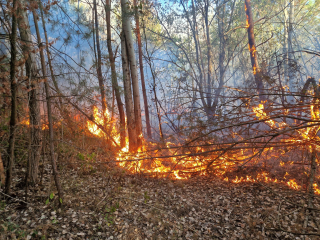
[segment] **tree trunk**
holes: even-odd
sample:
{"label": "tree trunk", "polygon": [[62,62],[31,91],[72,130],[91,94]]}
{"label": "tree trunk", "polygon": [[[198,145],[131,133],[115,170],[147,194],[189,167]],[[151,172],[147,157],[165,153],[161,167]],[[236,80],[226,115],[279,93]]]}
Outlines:
{"label": "tree trunk", "polygon": [[10,71],[11,93],[11,106],[10,129],[9,143],[8,152],[8,158],[6,166],[5,194],[10,194],[12,178],[12,171],[14,159],[15,135],[16,135],[15,131],[16,127],[16,114],[17,110],[16,101],[17,96],[16,95],[17,90],[16,77],[16,62],[17,50],[16,46],[17,38],[17,18],[15,13],[17,9],[17,0],[13,0],[13,4],[12,25],[12,32],[10,38],[11,50]]}
{"label": "tree trunk", "polygon": [[160,140],[163,141],[164,139],[162,128],[161,117],[160,110],[158,104],[158,100],[156,92],[156,78],[152,67],[151,58],[149,54],[148,48],[148,44],[145,29],[145,25],[143,20],[142,19],[143,26],[143,30],[145,42],[145,47],[147,55],[147,62],[151,71],[153,82],[153,87],[152,87],[154,95],[154,99],[157,113],[158,123],[159,128]]}
{"label": "tree trunk", "polygon": [[206,94],[204,93],[208,90],[206,88],[207,84],[205,78],[204,66],[202,52],[200,44],[198,29],[195,0],[192,0],[192,6],[191,4],[192,10],[192,25],[190,20],[189,24],[191,25],[191,28],[195,44],[196,52],[196,61],[199,72],[199,80],[198,82],[200,97],[204,110],[207,115],[208,119],[212,115],[210,109],[211,106],[207,104],[210,103],[211,105],[211,95]]}
{"label": "tree trunk", "polygon": [[[204,1],[205,5],[205,19],[204,17],[205,23],[206,36],[207,50],[207,55],[208,59],[207,62],[208,68],[207,81],[207,94],[206,92],[207,98],[207,103],[209,108],[213,107],[212,106],[212,95],[211,97],[212,89],[212,75],[213,71],[212,60],[212,53],[210,37],[209,24],[209,0],[206,0]],[[212,114],[214,115],[215,114],[215,110]],[[223,19],[220,20],[224,21]]]}
{"label": "tree trunk", "polygon": [[[52,165],[55,182],[56,187],[58,192],[59,200],[59,204],[61,207],[63,195],[61,186],[59,178],[59,173],[57,167],[55,156],[54,148],[54,144],[53,123],[52,116],[51,103],[51,99],[49,89],[50,89],[49,85],[47,81],[44,81],[46,95],[47,107],[47,112],[49,124],[49,144],[51,163]],[[42,50],[40,51],[41,61],[42,67],[44,67],[44,56]],[[42,20],[44,23],[42,4],[39,0],[39,4]],[[45,74],[45,68],[42,68],[43,72],[44,76]],[[35,19],[35,25],[37,25],[37,21]],[[37,35],[38,38],[40,35],[38,36],[38,32]],[[38,43],[40,39],[38,39]],[[49,58],[49,54],[47,57]],[[38,26],[35,27],[38,28]]]}
{"label": "tree trunk", "polygon": [[212,113],[211,114],[215,115],[221,93],[223,89],[224,79],[226,68],[224,64],[225,58],[226,53],[225,52],[226,47],[225,30],[225,5],[223,2],[222,5],[218,6],[218,33],[220,42],[219,47],[219,83],[218,87],[215,91],[215,96],[214,101],[210,109]]}
{"label": "tree trunk", "polygon": [[101,65],[101,53],[99,35],[99,26],[98,17],[96,0],[93,0],[94,9],[95,13],[95,30],[96,40],[97,58],[97,75],[99,84],[100,92],[101,96],[102,108],[104,119],[104,125],[107,124],[106,118],[105,114],[107,109],[105,94],[104,80],[103,79]]}
{"label": "tree trunk", "polygon": [[247,22],[247,27],[249,46],[250,55],[251,63],[258,94],[259,94],[259,98],[261,102],[266,100],[266,98],[264,94],[264,88],[262,79],[262,75],[260,70],[257,57],[257,53],[255,43],[254,30],[254,26],[253,17],[252,13],[250,0],[245,0],[245,7]]}
{"label": "tree trunk", "polygon": [[[288,69],[289,87],[291,92],[296,92],[297,90],[295,86],[294,85],[294,70],[293,66],[294,62],[294,56],[292,43],[293,35],[293,30],[294,10],[294,0],[290,0],[289,14],[288,29],[288,37],[287,41],[288,47],[287,46],[288,53],[287,51],[288,61]],[[292,105],[294,102],[294,98],[293,96],[291,100],[289,97],[289,101]]]}
{"label": "tree trunk", "polygon": [[36,62],[36,58],[32,44],[32,38],[27,12],[23,10],[25,5],[25,1],[21,1],[22,5],[18,11],[20,17],[18,19],[18,23],[20,35],[23,42],[22,49],[24,55],[27,59],[25,64],[26,68],[26,75],[28,78],[29,86],[27,87],[31,90],[28,93],[29,103],[29,107],[31,142],[31,148],[29,160],[30,160],[29,176],[32,184],[36,184],[38,181],[38,175],[39,163],[41,151],[41,138],[40,115],[40,108],[38,99],[39,97],[38,91],[39,85],[37,78],[38,76]]}
{"label": "tree trunk", "polygon": [[137,1],[135,0],[133,0],[135,10],[135,14],[136,30],[135,29],[138,44],[139,58],[139,65],[140,69],[141,83],[143,95],[145,111],[146,124],[147,132],[147,136],[150,138],[152,138],[151,132],[151,128],[149,116],[149,112],[148,101],[146,91],[145,83],[144,72],[142,55],[142,47],[141,40],[140,27],[138,10]]}
{"label": "tree trunk", "polygon": [[109,58],[111,69],[112,86],[115,94],[119,112],[120,122],[120,146],[123,147],[125,146],[125,138],[126,134],[125,129],[125,117],[123,104],[121,99],[120,90],[119,86],[118,85],[117,75],[116,71],[115,60],[112,49],[111,38],[111,7],[110,0],[106,0],[105,10],[106,14],[107,34],[107,43]]}
{"label": "tree trunk", "polygon": [[135,127],[134,107],[133,106],[132,94],[130,76],[129,63],[128,61],[126,45],[123,33],[121,33],[121,41],[122,65],[123,73],[124,91],[126,108],[127,118],[127,125],[129,144],[129,151],[134,153],[137,149],[137,135]]}
{"label": "tree trunk", "polygon": [[140,101],[139,86],[137,70],[137,66],[135,56],[132,36],[131,29],[129,13],[127,0],[121,0],[122,18],[122,22],[123,36],[125,41],[127,53],[127,60],[128,58],[130,68],[132,84],[133,95],[134,105],[135,127],[137,135],[137,146],[139,149],[142,145],[142,127],[141,114]]}
{"label": "tree trunk", "polygon": [[38,5],[39,5],[42,23],[42,25],[45,37],[46,47],[46,51],[48,62],[49,67],[51,76],[55,89],[59,96],[58,98],[59,104],[59,110],[64,119],[67,123],[67,125],[72,132],[74,132],[72,121],[72,120],[70,117],[69,113],[65,107],[65,106],[62,100],[62,96],[63,96],[60,90],[53,71],[53,68],[51,60],[51,53],[49,49],[49,44],[44,16],[42,9],[42,2],[40,1],[38,1]]}

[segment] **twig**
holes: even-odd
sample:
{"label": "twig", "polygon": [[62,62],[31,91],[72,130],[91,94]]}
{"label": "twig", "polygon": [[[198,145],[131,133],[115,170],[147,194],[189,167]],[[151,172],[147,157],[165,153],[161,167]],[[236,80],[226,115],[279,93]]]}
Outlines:
{"label": "twig", "polygon": [[11,197],[11,196],[4,193],[5,192],[0,191],[1,194],[5,195],[5,196],[10,198],[13,199],[18,200],[16,201],[22,202],[29,205],[35,205],[30,203],[29,203],[23,200],[21,200],[17,198]]}

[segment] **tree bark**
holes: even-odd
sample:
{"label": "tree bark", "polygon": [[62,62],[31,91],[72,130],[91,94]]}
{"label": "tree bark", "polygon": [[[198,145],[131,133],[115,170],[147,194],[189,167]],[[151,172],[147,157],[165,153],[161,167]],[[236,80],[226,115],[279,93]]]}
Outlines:
{"label": "tree bark", "polygon": [[[53,123],[52,116],[51,103],[51,99],[49,90],[50,88],[47,79],[44,81],[46,96],[47,108],[47,112],[49,124],[49,145],[51,162],[53,170],[54,178],[56,187],[58,192],[59,200],[59,204],[61,207],[63,196],[63,194],[59,178],[59,173],[57,167],[55,156],[54,148],[54,144]],[[44,59],[44,55],[41,49],[40,54],[43,73],[45,76],[45,71],[44,64],[45,66]],[[41,14],[42,19],[43,17],[43,12],[42,5],[41,1],[39,1],[39,5]],[[38,32],[37,34],[37,38],[41,36],[40,35],[38,36]],[[35,25],[37,25],[37,21],[35,21]],[[38,39],[38,43],[41,39],[38,38]],[[41,20],[44,22],[44,19]],[[38,26],[35,27],[38,28]]]}
{"label": "tree bark", "polygon": [[12,179],[12,171],[14,159],[15,138],[16,132],[15,134],[16,124],[16,114],[17,110],[16,101],[17,96],[16,95],[17,90],[16,77],[16,62],[17,50],[16,46],[17,36],[17,18],[15,13],[17,9],[17,0],[13,0],[12,25],[12,30],[10,38],[11,51],[10,70],[11,95],[11,107],[10,128],[10,132],[8,152],[8,158],[6,166],[5,194],[10,194]]}
{"label": "tree bark", "polygon": [[28,92],[29,104],[29,109],[31,141],[31,148],[29,160],[30,160],[29,176],[32,184],[36,184],[38,181],[38,175],[39,163],[41,151],[41,143],[40,110],[39,102],[38,100],[39,96],[38,92],[39,84],[37,79],[38,75],[38,70],[36,64],[36,58],[32,44],[32,37],[28,18],[27,13],[24,9],[25,1],[21,1],[21,5],[18,9],[19,18],[18,19],[18,23],[20,35],[23,42],[22,48],[23,54],[27,59],[25,64],[26,70],[26,75],[28,78],[29,86],[27,87],[31,90]]}
{"label": "tree bark", "polygon": [[128,0],[121,0],[122,18],[122,22],[123,36],[125,41],[127,53],[127,58],[129,62],[132,84],[133,95],[134,105],[135,127],[137,136],[137,146],[139,149],[142,145],[142,129],[141,112],[140,103],[139,84],[137,71],[137,67],[134,50],[132,35],[131,30],[130,19],[130,15],[128,7]]}
{"label": "tree bark", "polygon": [[[287,51],[288,61],[288,69],[289,87],[291,92],[296,92],[296,89],[294,85],[294,68],[292,67],[294,62],[294,55],[292,43],[293,33],[293,28],[294,10],[294,0],[290,0],[289,13],[288,32],[288,37],[287,41],[288,47],[287,46],[288,52]],[[293,98],[292,101],[294,100]]]}
{"label": "tree bark", "polygon": [[113,87],[116,98],[118,108],[119,112],[120,122],[120,146],[123,147],[125,146],[125,138],[126,134],[125,129],[125,117],[123,103],[121,99],[120,90],[118,83],[116,70],[114,54],[113,55],[111,40],[111,7],[110,0],[106,0],[105,10],[106,14],[107,34],[107,43],[109,58],[111,68],[111,72],[112,86]]}
{"label": "tree bark", "polygon": [[247,21],[246,23],[247,29],[248,34],[249,48],[251,63],[258,94],[259,94],[259,98],[261,102],[265,102],[266,98],[264,94],[264,88],[262,79],[262,75],[259,67],[256,48],[254,33],[254,25],[252,12],[250,0],[245,0],[245,9]]}
{"label": "tree bark", "polygon": [[127,127],[129,143],[129,151],[134,153],[137,149],[137,135],[135,127],[135,121],[132,94],[130,76],[129,63],[128,61],[126,45],[123,33],[121,33],[121,51],[123,75],[124,88],[125,102],[126,106],[127,122]]}
{"label": "tree bark", "polygon": [[135,0],[133,0],[135,11],[135,16],[136,28],[135,30],[138,44],[139,58],[139,65],[140,69],[141,83],[143,96],[145,111],[145,115],[147,132],[147,136],[151,139],[152,137],[151,132],[151,128],[149,114],[148,100],[147,97],[145,84],[144,71],[142,55],[142,51],[141,36],[140,31],[139,14],[138,10],[137,1]]}
{"label": "tree bark", "polygon": [[95,31],[96,39],[97,59],[97,66],[96,71],[97,69],[97,74],[99,85],[101,97],[102,108],[104,119],[104,125],[107,124],[106,118],[105,114],[107,109],[105,94],[105,89],[101,66],[102,65],[101,60],[101,52],[99,34],[99,26],[98,17],[96,0],[93,0],[94,9],[95,13]]}
{"label": "tree bark", "polygon": [[[205,23],[206,36],[207,48],[207,58],[208,56],[207,65],[208,69],[207,78],[207,94],[206,92],[207,98],[207,103],[209,108],[212,108],[212,95],[211,97],[212,91],[212,75],[213,71],[212,60],[212,51],[210,38],[209,23],[209,0],[205,0],[204,2],[205,6],[205,19],[204,17]],[[215,110],[212,114],[213,115],[215,114]],[[224,19],[221,19],[221,21],[224,21]]]}

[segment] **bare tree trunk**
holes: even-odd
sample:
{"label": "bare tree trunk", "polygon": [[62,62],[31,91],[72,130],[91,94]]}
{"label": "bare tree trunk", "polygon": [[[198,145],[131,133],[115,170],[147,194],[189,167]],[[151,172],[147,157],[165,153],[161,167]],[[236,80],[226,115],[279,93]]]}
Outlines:
{"label": "bare tree trunk", "polygon": [[140,29],[139,16],[137,2],[136,0],[133,1],[135,9],[135,14],[136,30],[135,30],[137,38],[139,54],[139,65],[140,69],[141,83],[143,95],[145,111],[146,124],[147,132],[147,136],[150,138],[152,138],[151,132],[151,128],[149,116],[149,112],[148,101],[146,91],[145,83],[144,72],[142,55],[142,49],[141,38]]}
{"label": "bare tree trunk", "polygon": [[95,30],[96,40],[97,58],[97,75],[99,84],[100,92],[101,96],[102,108],[104,119],[104,124],[107,124],[106,119],[105,113],[107,109],[105,94],[104,80],[103,79],[101,65],[101,51],[100,46],[99,31],[99,27],[98,16],[96,0],[93,0],[94,9],[95,13]]}
{"label": "bare tree trunk", "polygon": [[95,37],[96,39],[95,34],[95,9],[93,6],[92,11],[92,29],[93,45],[93,50],[95,58],[95,62],[97,65],[97,54],[96,49],[96,45],[95,41],[96,43]]}
{"label": "bare tree trunk", "polygon": [[[294,9],[294,0],[290,0],[289,14],[288,31],[288,37],[287,41],[288,47],[287,46],[288,52],[287,54],[288,58],[288,69],[289,87],[291,92],[296,92],[297,90],[295,86],[294,85],[294,70],[293,66],[294,62],[294,55],[292,43],[293,35],[293,29]],[[289,102],[293,104],[294,99],[292,96],[292,99],[289,99]]]}
{"label": "bare tree trunk", "polygon": [[16,77],[16,62],[17,50],[16,46],[17,36],[17,19],[16,15],[17,5],[17,0],[13,0],[12,23],[12,30],[10,38],[11,50],[10,72],[11,92],[11,107],[10,128],[10,132],[8,152],[8,158],[6,166],[5,194],[10,194],[12,179],[12,171],[14,159],[15,138],[16,132],[15,134],[16,124],[16,114],[17,110],[16,101],[17,96],[16,95],[17,90]]}
{"label": "bare tree trunk", "polygon": [[122,23],[123,35],[126,45],[127,54],[127,58],[129,62],[131,75],[133,95],[134,105],[135,126],[137,137],[137,146],[138,148],[142,146],[142,130],[141,111],[140,104],[139,83],[138,79],[137,66],[135,56],[132,36],[131,29],[129,13],[128,6],[128,1],[126,0],[121,0],[122,18]]}
{"label": "bare tree trunk", "polygon": [[53,71],[53,68],[51,60],[51,53],[49,49],[49,43],[47,34],[46,25],[43,12],[42,2],[40,1],[38,1],[38,5],[39,5],[42,23],[42,25],[45,37],[46,47],[46,51],[48,62],[49,67],[51,76],[55,89],[59,96],[58,98],[59,102],[59,109],[61,114],[66,121],[68,126],[72,132],[74,132],[72,121],[67,110],[64,106],[64,104],[62,101],[62,94],[60,90]]}
{"label": "bare tree trunk", "polygon": [[158,100],[156,92],[156,79],[154,71],[152,67],[151,57],[150,57],[148,49],[148,44],[146,36],[145,27],[144,21],[142,19],[143,26],[143,30],[145,41],[145,47],[147,55],[147,62],[151,71],[153,82],[153,87],[154,99],[156,107],[158,122],[160,138],[161,141],[165,140],[164,139],[162,128],[161,117],[160,110],[158,104]]}
{"label": "bare tree trunk", "polygon": [[111,7],[110,0],[106,0],[105,10],[106,14],[107,34],[107,43],[109,58],[111,69],[112,86],[115,94],[118,108],[119,112],[120,122],[120,146],[123,147],[125,146],[125,138],[126,134],[125,129],[125,117],[123,103],[121,99],[120,90],[119,86],[118,85],[117,75],[116,71],[115,60],[112,49],[111,38],[111,15],[110,17],[111,11]]}
{"label": "bare tree trunk", "polygon": [[250,55],[251,63],[258,93],[260,101],[264,101],[267,99],[264,95],[264,88],[261,73],[258,62],[255,42],[254,31],[254,26],[253,17],[252,13],[250,0],[245,0],[245,8],[247,20],[247,26],[249,46]]}
{"label": "bare tree trunk", "polygon": [[[59,200],[59,204],[61,207],[63,195],[61,186],[59,178],[59,173],[57,167],[55,156],[54,147],[54,140],[53,127],[52,116],[51,103],[51,99],[49,90],[50,88],[47,79],[44,81],[46,96],[47,106],[47,110],[49,125],[49,144],[51,163],[52,165],[55,182],[56,187],[58,192]],[[43,75],[46,76],[45,63],[45,61],[43,51],[41,47],[40,49],[40,53]],[[37,21],[35,18],[35,23],[37,31],[38,44],[41,40]],[[39,5],[41,13],[42,19],[43,17],[43,12],[41,0],[39,4]],[[44,22],[44,19],[41,20]],[[47,57],[49,58],[49,54]]]}
{"label": "bare tree trunk", "polygon": [[220,42],[219,47],[219,83],[218,87],[215,91],[215,96],[214,101],[211,107],[211,111],[213,115],[215,115],[221,93],[223,89],[224,79],[226,68],[224,64],[225,58],[226,53],[225,52],[226,47],[225,30],[225,3],[221,3],[223,4],[218,6],[218,33]]}
{"label": "bare tree trunk", "polygon": [[[213,72],[212,59],[212,51],[210,38],[209,23],[209,0],[205,0],[204,2],[205,6],[205,14],[204,18],[205,22],[206,38],[207,46],[207,53],[208,61],[207,65],[208,65],[207,84],[207,103],[209,108],[212,108],[212,95],[211,97],[212,91],[212,76]],[[215,110],[212,114],[211,118],[215,114]],[[224,21],[224,19],[220,19],[223,21]]]}
{"label": "bare tree trunk", "polygon": [[32,37],[28,18],[27,13],[24,9],[25,5],[25,1],[21,1],[22,6],[20,7],[18,12],[20,17],[18,19],[18,23],[20,35],[23,42],[22,48],[24,56],[27,57],[26,64],[25,62],[26,70],[26,75],[28,78],[30,91],[28,93],[29,103],[29,107],[31,142],[31,148],[29,160],[30,160],[29,176],[32,184],[36,184],[38,181],[38,175],[39,163],[41,152],[41,138],[40,115],[40,108],[38,98],[39,98],[38,87],[39,89],[39,84],[37,80],[38,72],[37,74],[36,58],[32,44]]}
{"label": "bare tree trunk", "polygon": [[127,118],[127,125],[129,144],[129,150],[134,153],[137,149],[137,135],[135,127],[134,106],[133,108],[132,92],[131,88],[130,73],[128,60],[126,46],[125,40],[122,32],[121,35],[121,41],[122,65],[123,73],[124,91],[126,108]]}

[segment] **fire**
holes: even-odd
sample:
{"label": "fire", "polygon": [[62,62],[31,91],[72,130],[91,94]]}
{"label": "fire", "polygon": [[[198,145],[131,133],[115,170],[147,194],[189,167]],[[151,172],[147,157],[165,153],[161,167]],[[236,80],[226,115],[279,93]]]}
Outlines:
{"label": "fire", "polygon": [[[262,150],[250,147],[251,145],[244,143],[237,149],[227,148],[231,145],[226,144],[227,151],[223,152],[223,148],[213,147],[207,152],[208,148],[197,146],[185,148],[185,145],[167,141],[159,148],[156,144],[144,141],[143,135],[139,135],[143,143],[143,147],[136,153],[130,153],[129,148],[129,141],[126,136],[126,146],[116,152],[115,158],[118,166],[123,168],[130,173],[142,173],[154,177],[163,177],[175,179],[188,179],[196,173],[199,175],[206,175],[209,167],[212,172],[223,181],[235,184],[261,182],[283,184],[294,190],[299,190],[303,187],[287,173],[281,178],[272,177],[266,172],[261,172],[254,176],[237,176],[232,178],[225,175],[231,170],[236,169],[241,164],[251,160],[255,156],[265,156],[278,158],[282,155],[286,154],[286,150],[276,148],[276,144],[270,147],[264,146]],[[307,142],[319,151],[319,146],[310,141],[315,139],[320,140],[316,134],[320,127],[318,126],[312,126],[301,129],[295,130],[291,137],[279,140],[284,143],[298,143]],[[265,109],[262,103],[252,108],[255,117],[262,121],[273,131],[280,131],[290,127],[286,122],[282,121],[278,118],[274,118]],[[120,135],[116,125],[116,119],[112,119],[110,112],[107,109],[103,115],[96,106],[93,109],[93,117],[95,122],[106,127],[115,141],[120,145]],[[102,138],[106,138],[106,133],[99,129],[97,125],[91,121],[87,121],[87,128],[94,135]],[[320,115],[319,110],[311,104],[310,111],[312,120],[320,120]],[[294,161],[280,161],[279,166],[282,167],[293,165]],[[232,137],[238,141],[243,140],[240,134],[232,133]],[[314,190],[316,194],[320,194],[320,190],[317,184],[314,184]],[[310,146],[309,151],[312,151]],[[313,123],[306,123],[310,125]]]}
{"label": "fire", "polygon": [[[30,122],[29,118],[23,120],[19,123],[21,124],[29,127],[30,126]],[[42,123],[42,125],[41,129],[43,130],[48,129],[48,125],[46,123]]]}
{"label": "fire", "polygon": [[294,179],[292,179],[288,181],[287,184],[287,185],[293,189],[297,190],[301,189],[301,186],[298,185]]}
{"label": "fire", "polygon": [[[95,121],[95,122],[103,126],[106,125],[110,127],[106,130],[109,130],[110,134],[115,140],[115,142],[119,144],[120,146],[120,135],[118,132],[114,123],[115,122],[114,119],[111,118],[110,113],[108,109],[106,109],[105,113],[102,115],[98,108],[95,106],[94,105],[93,112],[93,117]],[[90,121],[87,121],[87,127],[90,132],[95,135],[99,137],[106,137],[106,133],[101,130],[96,124]],[[127,146],[123,148],[123,150],[128,149],[128,141],[126,141],[127,145]],[[106,119],[107,123],[105,125],[104,123],[104,119]]]}

